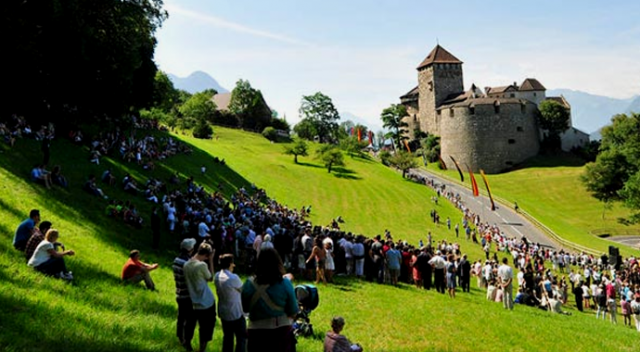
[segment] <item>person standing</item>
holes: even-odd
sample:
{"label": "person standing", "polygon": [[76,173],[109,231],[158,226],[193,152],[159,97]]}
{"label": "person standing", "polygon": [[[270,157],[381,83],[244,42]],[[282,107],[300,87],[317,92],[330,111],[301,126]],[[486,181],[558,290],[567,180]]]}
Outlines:
{"label": "person standing", "polygon": [[502,301],[505,309],[513,310],[513,288],[512,284],[513,276],[513,272],[512,268],[508,264],[508,260],[506,257],[502,259],[502,265],[498,268],[498,272],[497,274],[499,282],[502,288],[503,293],[503,297]]}
{"label": "person standing", "polygon": [[471,265],[467,258],[467,254],[464,254],[461,260],[458,265],[459,274],[460,280],[460,284],[462,288],[463,292],[470,292],[470,281],[471,269]]}
{"label": "person standing", "polygon": [[446,265],[446,283],[449,295],[451,298],[455,298],[456,286],[456,267],[454,261],[455,256],[452,254],[448,254],[448,261]]}
{"label": "person standing", "polygon": [[29,218],[23,221],[17,228],[14,236],[13,243],[14,248],[21,251],[24,251],[27,243],[30,238],[35,230],[36,225],[40,222],[40,213],[38,209],[34,209],[30,211]]}
{"label": "person standing", "polygon": [[193,308],[183,269],[186,262],[191,258],[196,242],[194,238],[187,238],[182,241],[180,247],[180,254],[174,260],[172,267],[176,288],[176,299],[178,306],[177,328],[176,333],[181,345],[185,347],[188,351],[192,351],[191,342],[193,336],[196,322],[193,316]]}
{"label": "person standing", "polygon": [[218,297],[218,313],[222,322],[223,334],[223,339],[222,352],[232,352],[234,344],[234,336],[236,343],[235,352],[246,352],[246,321],[243,313],[241,297],[241,292],[243,283],[237,275],[233,273],[235,266],[233,254],[223,254],[219,259],[221,270],[215,274],[214,281]]}
{"label": "person standing", "polygon": [[434,282],[437,292],[444,294],[445,292],[445,271],[447,263],[443,257],[440,250],[438,250],[435,255],[429,262],[433,269],[434,273]]}
{"label": "person standing", "polygon": [[387,266],[388,267],[392,285],[397,286],[398,280],[398,276],[400,272],[402,256],[401,252],[396,249],[395,243],[391,242],[389,243],[390,249],[386,253],[385,257]]}
{"label": "person standing", "polygon": [[185,263],[183,269],[189,293],[192,303],[194,320],[199,324],[199,352],[206,351],[207,344],[212,339],[216,321],[215,299],[213,293],[207,283],[213,280],[212,272],[214,272],[214,267],[213,263],[214,251],[210,245],[206,243],[201,243],[195,256]]}

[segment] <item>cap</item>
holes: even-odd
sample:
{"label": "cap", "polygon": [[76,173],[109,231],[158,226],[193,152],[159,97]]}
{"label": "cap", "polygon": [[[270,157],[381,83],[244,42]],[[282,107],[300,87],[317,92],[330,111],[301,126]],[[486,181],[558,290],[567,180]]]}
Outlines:
{"label": "cap", "polygon": [[186,250],[191,250],[195,247],[196,241],[195,239],[191,238],[187,238],[182,241],[181,244],[180,248]]}

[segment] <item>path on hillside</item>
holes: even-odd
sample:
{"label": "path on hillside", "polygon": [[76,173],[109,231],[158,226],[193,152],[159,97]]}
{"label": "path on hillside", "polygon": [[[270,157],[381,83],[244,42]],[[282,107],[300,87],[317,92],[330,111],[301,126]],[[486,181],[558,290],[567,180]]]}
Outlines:
{"label": "path on hillside", "polygon": [[514,237],[519,239],[524,236],[530,241],[541,244],[543,246],[557,248],[561,247],[548,237],[534,225],[521,215],[516,213],[513,208],[508,207],[496,202],[496,210],[492,212],[489,198],[481,194],[479,197],[474,197],[469,187],[466,187],[443,178],[438,175],[428,171],[420,169],[412,169],[411,172],[432,179],[437,183],[446,185],[446,190],[452,190],[456,193],[460,194],[462,202],[474,213],[479,215],[482,222],[488,222],[496,225],[509,237]]}

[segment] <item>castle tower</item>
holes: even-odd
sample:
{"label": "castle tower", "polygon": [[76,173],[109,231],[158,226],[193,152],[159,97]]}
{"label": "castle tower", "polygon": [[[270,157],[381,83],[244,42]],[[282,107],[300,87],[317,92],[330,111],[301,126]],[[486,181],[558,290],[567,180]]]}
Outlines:
{"label": "castle tower", "polygon": [[418,72],[419,106],[419,117],[421,130],[433,134],[440,135],[440,117],[436,110],[448,98],[464,91],[463,81],[462,62],[438,44],[422,62],[417,68]]}

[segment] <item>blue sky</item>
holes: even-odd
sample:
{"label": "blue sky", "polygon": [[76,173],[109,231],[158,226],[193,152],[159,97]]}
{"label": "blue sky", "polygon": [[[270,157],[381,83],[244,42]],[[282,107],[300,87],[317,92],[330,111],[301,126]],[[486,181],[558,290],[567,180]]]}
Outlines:
{"label": "blue sky", "polygon": [[169,17],[157,34],[156,60],[161,70],[184,77],[197,70],[206,72],[230,90],[238,79],[248,79],[254,87],[262,91],[269,105],[293,123],[297,122],[301,97],[320,91],[331,97],[339,111],[352,113],[378,125],[380,112],[417,84],[417,66],[438,42],[463,62],[465,89],[474,83],[480,87],[502,85],[523,81],[527,77],[538,78],[548,89],[565,88],[618,98],[627,98],[640,93],[640,1],[550,1],[546,0],[530,1],[457,1],[451,0],[429,1],[326,0],[322,1],[164,0]]}

